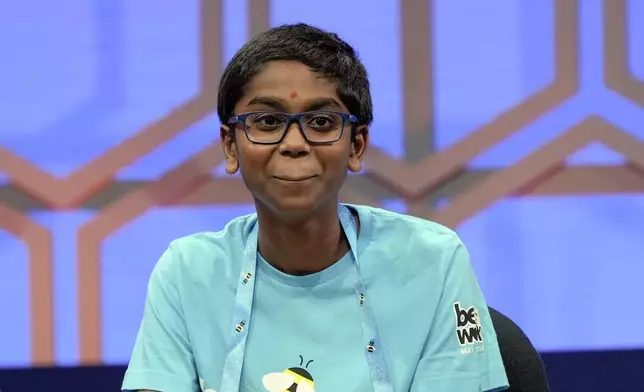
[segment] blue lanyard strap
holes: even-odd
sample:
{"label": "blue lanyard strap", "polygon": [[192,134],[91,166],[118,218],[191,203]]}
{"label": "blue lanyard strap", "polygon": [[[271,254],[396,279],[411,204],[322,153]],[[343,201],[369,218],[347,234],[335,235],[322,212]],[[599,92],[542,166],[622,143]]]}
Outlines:
{"label": "blue lanyard strap", "polygon": [[[258,226],[256,223],[250,233],[244,250],[245,254],[237,290],[231,326],[231,345],[224,366],[220,392],[239,392],[244,356],[248,333],[250,327],[256,274],[258,235]],[[353,271],[355,282],[355,292],[360,314],[365,353],[373,384],[374,392],[393,392],[383,350],[373,314],[362,278],[358,261],[358,238],[356,226],[353,216],[347,207],[339,204],[338,211],[339,219],[349,244],[354,266]]]}
{"label": "blue lanyard strap", "polygon": [[257,221],[251,230],[244,251],[244,259],[242,265],[241,274],[237,289],[233,311],[231,333],[231,345],[224,365],[221,386],[221,392],[238,392],[240,384],[246,345],[253,304],[257,258],[258,240],[258,225]]}

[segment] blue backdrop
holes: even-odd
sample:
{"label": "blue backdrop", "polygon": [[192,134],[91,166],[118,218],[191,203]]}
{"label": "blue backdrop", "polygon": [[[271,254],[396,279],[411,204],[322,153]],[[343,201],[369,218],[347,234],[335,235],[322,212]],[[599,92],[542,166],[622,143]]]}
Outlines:
{"label": "blue backdrop", "polygon": [[[0,144],[57,176],[65,176],[196,94],[199,74],[198,3],[193,0],[67,0],[60,2],[25,0],[0,4]],[[534,197],[502,200],[457,228],[471,253],[473,264],[488,302],[518,321],[541,351],[620,348],[644,348],[644,334],[637,332],[644,323],[641,282],[644,275],[644,194],[571,197]],[[445,148],[550,82],[553,78],[554,8],[553,1],[477,2],[462,0],[437,0],[434,5],[436,126],[435,139],[438,148]],[[140,320],[148,276],[155,261],[171,239],[198,231],[220,229],[228,219],[253,210],[250,204],[201,208],[157,208],[120,230],[104,243],[102,273],[104,362],[126,363]],[[299,0],[272,0],[271,25],[303,21],[334,30],[358,48],[372,79],[376,119],[372,129],[372,142],[397,157],[404,153],[400,127],[403,89],[400,60],[400,8],[398,0],[327,0],[323,7]],[[472,162],[474,169],[507,167],[591,114],[598,114],[644,141],[644,108],[607,89],[603,83],[603,6],[600,0],[580,0],[581,92]],[[76,364],[79,358],[76,301],[76,230],[95,213],[86,209],[63,212],[33,212],[32,217],[54,233],[54,293],[56,360],[58,364]],[[0,229],[0,366],[27,366],[30,360],[28,256],[24,244]],[[216,117],[208,117],[119,173],[120,180],[151,180],[203,148],[218,134]],[[628,1],[630,68],[641,80],[644,76],[644,1]],[[230,58],[246,39],[246,1],[227,0],[224,7],[225,57]],[[622,163],[624,159],[600,145],[592,145],[569,158],[569,165]],[[394,199],[385,207],[405,212],[405,202]]]}

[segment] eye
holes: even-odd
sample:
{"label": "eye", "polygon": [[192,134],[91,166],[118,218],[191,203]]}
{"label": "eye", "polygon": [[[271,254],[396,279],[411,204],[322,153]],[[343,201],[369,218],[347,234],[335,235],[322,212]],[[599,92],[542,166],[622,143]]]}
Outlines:
{"label": "eye", "polygon": [[260,113],[252,117],[252,122],[251,126],[259,128],[263,130],[270,130],[278,128],[284,124],[284,120],[282,116],[274,113]]}
{"label": "eye", "polygon": [[333,118],[334,117],[329,115],[323,114],[317,114],[309,120],[307,124],[312,128],[316,130],[334,129],[337,125],[337,120]]}

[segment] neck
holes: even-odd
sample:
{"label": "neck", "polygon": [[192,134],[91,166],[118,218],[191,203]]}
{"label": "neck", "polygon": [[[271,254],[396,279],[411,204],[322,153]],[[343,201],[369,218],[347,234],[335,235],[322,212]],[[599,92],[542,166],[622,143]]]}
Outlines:
{"label": "neck", "polygon": [[279,216],[265,207],[257,204],[259,231],[258,245],[260,254],[267,262],[283,272],[294,275],[303,275],[318,272],[332,265],[337,261],[348,251],[349,247],[338,219],[336,202],[322,208],[303,219],[286,219]]}

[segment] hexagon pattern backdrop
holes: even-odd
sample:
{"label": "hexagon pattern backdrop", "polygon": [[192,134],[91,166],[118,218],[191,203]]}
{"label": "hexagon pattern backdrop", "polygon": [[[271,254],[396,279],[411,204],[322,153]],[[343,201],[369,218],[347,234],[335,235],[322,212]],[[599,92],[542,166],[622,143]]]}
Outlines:
{"label": "hexagon pattern backdrop", "polygon": [[302,20],[338,32],[358,48],[372,79],[376,118],[372,130],[373,146],[362,174],[351,175],[342,193],[342,200],[379,206],[433,219],[457,229],[470,250],[473,264],[488,302],[517,320],[541,351],[644,347],[641,281],[644,274],[644,25],[635,21],[644,14],[644,1],[610,0],[473,1],[327,0],[323,6],[297,0],[67,0],[60,2],[27,0],[0,5],[0,111],[0,366],[61,365],[126,362],[139,324],[149,272],[171,239],[198,231],[219,229],[232,217],[252,210],[251,200],[239,177],[223,176],[214,107],[218,77],[225,63],[247,38],[273,25]]}

